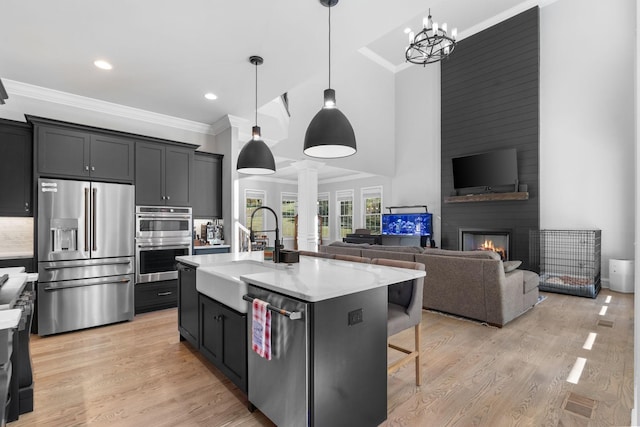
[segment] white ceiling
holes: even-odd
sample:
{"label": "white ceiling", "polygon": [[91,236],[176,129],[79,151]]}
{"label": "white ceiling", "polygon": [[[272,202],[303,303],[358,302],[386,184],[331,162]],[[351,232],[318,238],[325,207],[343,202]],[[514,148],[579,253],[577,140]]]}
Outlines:
{"label": "white ceiling", "polygon": [[[109,0],[22,1],[12,0],[2,6],[2,41],[0,45],[0,78],[42,87],[211,125],[227,114],[252,119],[255,99],[255,68],[247,61],[250,55],[262,55],[266,61],[259,69],[258,104],[263,105],[318,73],[327,73],[327,27],[328,9],[317,0],[180,0]],[[402,0],[392,1],[370,0],[342,0],[332,10],[332,62],[358,50],[393,71],[401,70],[404,64],[403,51],[408,37],[402,31],[407,26],[417,29],[430,6],[434,20],[457,27],[461,37],[483,22],[517,9],[523,10],[538,3],[531,0]],[[106,59],[115,67],[109,71],[100,70],[93,65],[95,59]],[[206,100],[203,96],[207,91],[219,95],[216,101]]]}

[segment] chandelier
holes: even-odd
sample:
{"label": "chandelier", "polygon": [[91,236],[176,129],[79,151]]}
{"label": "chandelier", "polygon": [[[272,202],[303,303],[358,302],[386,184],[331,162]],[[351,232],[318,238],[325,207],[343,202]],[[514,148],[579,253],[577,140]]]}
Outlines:
{"label": "chandelier", "polygon": [[405,54],[406,60],[411,63],[426,66],[426,64],[438,62],[447,57],[452,53],[456,45],[457,29],[455,28],[451,31],[451,35],[448,34],[446,22],[439,27],[437,22],[434,23],[429,8],[429,16],[423,19],[423,29],[416,34],[408,28],[404,32],[409,34],[409,45],[406,49]]}

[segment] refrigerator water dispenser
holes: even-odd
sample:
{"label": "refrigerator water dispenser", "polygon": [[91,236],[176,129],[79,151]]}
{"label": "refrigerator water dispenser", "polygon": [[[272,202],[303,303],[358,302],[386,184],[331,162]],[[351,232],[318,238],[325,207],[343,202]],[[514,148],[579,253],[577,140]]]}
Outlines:
{"label": "refrigerator water dispenser", "polygon": [[51,232],[52,252],[67,251],[74,251],[78,250],[77,246],[78,228],[78,219],[59,219],[55,218],[51,220]]}

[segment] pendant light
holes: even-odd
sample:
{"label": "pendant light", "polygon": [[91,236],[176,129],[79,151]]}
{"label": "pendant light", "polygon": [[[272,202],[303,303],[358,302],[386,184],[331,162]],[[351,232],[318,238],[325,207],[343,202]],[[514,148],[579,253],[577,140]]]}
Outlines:
{"label": "pendant light", "polygon": [[263,63],[263,58],[259,56],[250,56],[249,61],[256,67],[256,84],[255,107],[255,124],[252,129],[252,139],[243,146],[238,156],[237,169],[238,173],[260,175],[273,174],[276,170],[274,158],[269,148],[261,138],[260,128],[257,124],[257,94],[258,90],[257,73],[257,67]]}
{"label": "pendant light", "polygon": [[353,129],[347,118],[336,106],[335,90],[331,88],[331,8],[337,4],[339,0],[320,0],[320,4],[329,8],[329,88],[324,91],[324,105],[320,111],[314,117],[308,127],[305,136],[303,153],[311,157],[324,158],[335,158],[346,157],[354,154],[357,150],[355,136]]}

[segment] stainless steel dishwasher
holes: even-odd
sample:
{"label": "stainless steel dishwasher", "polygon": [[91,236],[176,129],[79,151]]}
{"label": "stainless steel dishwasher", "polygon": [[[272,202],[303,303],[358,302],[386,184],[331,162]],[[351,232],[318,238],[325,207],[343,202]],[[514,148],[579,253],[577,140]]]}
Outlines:
{"label": "stainless steel dishwasher", "polygon": [[283,312],[271,310],[271,342],[272,360],[266,360],[251,350],[251,320],[253,316],[252,304],[249,304],[248,329],[248,400],[277,425],[281,427],[293,426],[297,427],[309,425],[309,342],[310,326],[308,320],[309,304],[249,285],[247,299],[257,298],[267,302],[274,308],[281,308]]}

